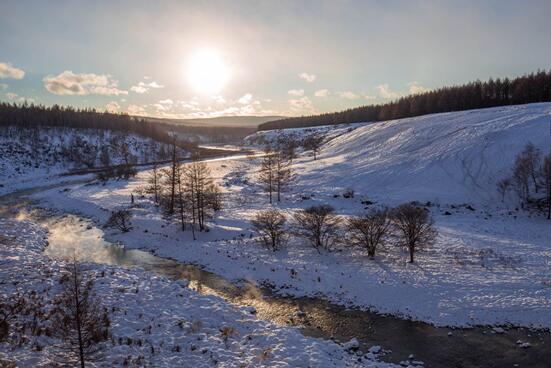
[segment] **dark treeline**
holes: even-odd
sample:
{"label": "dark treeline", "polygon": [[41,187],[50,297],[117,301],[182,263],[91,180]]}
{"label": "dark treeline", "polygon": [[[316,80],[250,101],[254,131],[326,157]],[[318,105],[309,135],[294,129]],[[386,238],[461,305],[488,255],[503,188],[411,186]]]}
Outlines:
{"label": "dark treeline", "polygon": [[152,123],[142,119],[135,118],[125,114],[119,114],[104,112],[99,112],[94,109],[78,109],[56,105],[49,107],[25,103],[21,104],[14,104],[0,102],[0,125],[13,125],[27,128],[42,127],[59,127],[83,129],[93,129],[118,131],[128,133],[133,133],[144,137],[148,137],[160,142],[170,143],[171,139],[166,130],[158,124]]}
{"label": "dark treeline", "polygon": [[338,112],[318,115],[289,118],[267,122],[259,126],[259,130],[265,130],[361,122],[371,122],[410,117],[429,114],[510,105],[551,101],[551,70],[549,71],[540,71],[512,79],[490,79],[484,82],[478,81],[458,86],[445,87],[427,92],[406,96],[394,101],[384,104],[357,107]]}

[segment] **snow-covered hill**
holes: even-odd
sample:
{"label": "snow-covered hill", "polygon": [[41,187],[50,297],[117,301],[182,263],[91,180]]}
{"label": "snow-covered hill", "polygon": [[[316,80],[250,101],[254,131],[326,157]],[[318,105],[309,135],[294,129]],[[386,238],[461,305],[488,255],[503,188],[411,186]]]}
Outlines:
{"label": "snow-covered hill", "polygon": [[53,177],[60,173],[74,169],[107,166],[121,164],[127,162],[132,164],[150,162],[169,158],[169,148],[166,144],[136,135],[103,130],[44,127],[33,129],[24,129],[13,126],[3,126],[0,130],[0,194],[18,188],[35,185]]}
{"label": "snow-covered hill", "polygon": [[[496,188],[497,181],[510,174],[515,157],[529,141],[539,147],[545,155],[551,150],[551,103],[539,103],[429,115],[370,124],[283,130],[283,134],[301,137],[317,131],[328,136],[317,161],[301,159],[296,167],[302,184],[314,187],[354,188],[357,192],[378,197],[388,203],[394,203],[415,200],[445,202],[493,201],[498,199]],[[248,137],[248,141],[271,140],[279,131],[267,131]]]}

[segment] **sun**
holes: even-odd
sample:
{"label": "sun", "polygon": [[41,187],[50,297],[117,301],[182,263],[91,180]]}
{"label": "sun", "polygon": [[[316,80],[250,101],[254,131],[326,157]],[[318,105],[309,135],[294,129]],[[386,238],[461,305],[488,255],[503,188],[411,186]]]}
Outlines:
{"label": "sun", "polygon": [[202,94],[211,96],[217,94],[222,90],[229,80],[231,72],[229,67],[224,61],[220,53],[214,49],[206,49],[195,52],[188,61],[186,73],[188,82],[195,91]]}

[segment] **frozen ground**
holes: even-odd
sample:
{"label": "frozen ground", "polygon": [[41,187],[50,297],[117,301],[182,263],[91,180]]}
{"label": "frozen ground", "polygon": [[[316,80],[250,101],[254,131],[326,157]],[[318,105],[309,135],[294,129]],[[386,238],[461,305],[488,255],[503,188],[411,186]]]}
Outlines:
{"label": "frozen ground", "polygon": [[[95,288],[104,307],[111,311],[111,337],[105,344],[103,355],[94,366],[209,367],[255,367],[259,366],[282,367],[389,367],[393,365],[366,359],[358,360],[358,356],[345,352],[341,346],[329,341],[305,337],[296,329],[278,327],[272,324],[258,320],[245,309],[234,308],[218,297],[201,295],[187,288],[185,282],[172,282],[139,270],[127,270],[110,266],[87,265],[86,269],[95,279]],[[35,299],[51,300],[59,288],[60,271],[64,265],[63,261],[50,259],[43,254],[46,233],[42,228],[32,222],[0,220],[0,297],[8,297],[18,291],[26,293],[33,291],[37,292]],[[36,336],[28,329],[21,331],[12,327],[9,343],[0,343],[0,358],[17,362],[17,366],[26,367],[48,366],[52,359],[54,339],[44,335]],[[48,321],[39,321],[40,328],[48,328]],[[11,325],[22,324],[26,317],[21,317]],[[229,333],[226,340],[220,331],[225,328]]]}
{"label": "frozen ground", "polygon": [[[406,252],[391,245],[385,246],[373,261],[361,251],[343,247],[332,252],[320,254],[298,240],[291,241],[286,248],[274,253],[259,246],[251,236],[249,221],[257,210],[267,208],[267,199],[251,181],[257,162],[246,159],[211,162],[214,175],[225,187],[225,208],[212,223],[210,232],[199,234],[199,240],[193,241],[189,232],[182,232],[178,223],[167,221],[148,198],[139,198],[132,210],[134,229],[128,234],[108,233],[109,240],[120,240],[129,247],[149,250],[158,255],[205,266],[209,270],[233,280],[247,279],[275,287],[280,293],[298,296],[321,296],[341,304],[366,308],[443,325],[513,324],[527,326],[551,327],[551,250],[548,243],[551,233],[549,223],[540,216],[530,216],[519,211],[504,209],[486,210],[474,205],[474,211],[464,206],[444,203],[431,207],[440,235],[434,246],[419,253],[415,264],[406,264]],[[79,185],[68,191],[52,190],[38,195],[52,206],[89,217],[101,224],[106,220],[110,210],[129,206],[130,194],[145,184],[147,174],[143,172],[132,182],[111,182],[107,186]],[[298,185],[294,192],[285,195],[285,201],[279,206],[289,214],[297,209],[317,203],[331,203],[341,215],[363,212],[362,195],[353,199],[333,198],[338,191],[316,187],[313,199],[302,200],[303,194],[313,194],[309,185]]]}

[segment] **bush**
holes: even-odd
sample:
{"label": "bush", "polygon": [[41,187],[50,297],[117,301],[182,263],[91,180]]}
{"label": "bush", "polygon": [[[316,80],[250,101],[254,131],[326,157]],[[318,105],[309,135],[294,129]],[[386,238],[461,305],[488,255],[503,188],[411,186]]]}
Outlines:
{"label": "bush", "polygon": [[328,250],[336,243],[340,222],[340,218],[335,215],[333,206],[327,205],[318,205],[302,210],[295,214],[294,218],[296,223],[297,235],[303,237],[309,241],[313,247],[319,250],[321,248]]}
{"label": "bush", "polygon": [[131,224],[131,219],[130,221],[131,216],[129,210],[118,210],[112,212],[108,220],[105,225],[106,227],[115,228],[119,229],[122,232],[127,232],[132,229]]}
{"label": "bush", "polygon": [[269,210],[258,212],[255,217],[251,222],[252,225],[256,232],[258,232],[264,245],[273,251],[275,251],[283,245],[286,239],[284,230],[286,219],[282,213],[276,209],[269,209]]}

